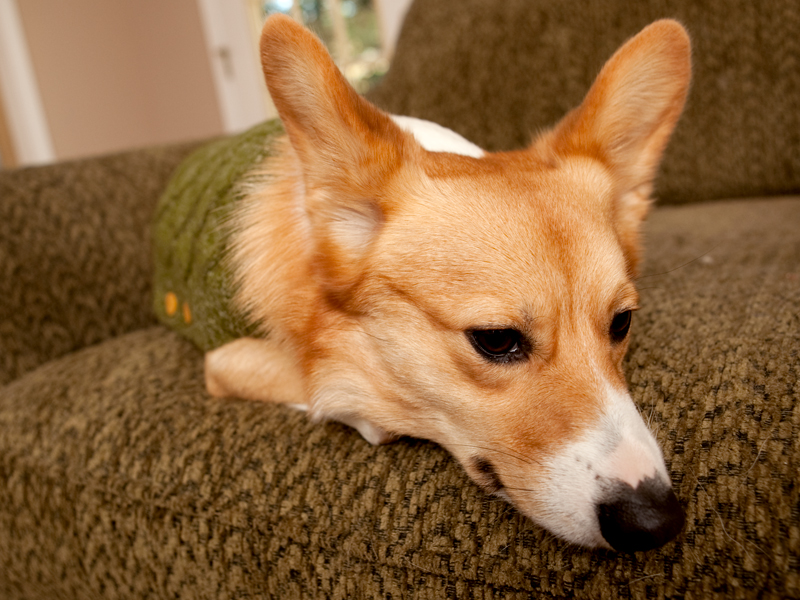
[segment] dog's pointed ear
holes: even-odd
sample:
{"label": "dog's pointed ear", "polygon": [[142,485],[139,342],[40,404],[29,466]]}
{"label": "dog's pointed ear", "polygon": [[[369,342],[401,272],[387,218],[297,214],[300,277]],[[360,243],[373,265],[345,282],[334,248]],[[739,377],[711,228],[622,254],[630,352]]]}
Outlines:
{"label": "dog's pointed ear", "polygon": [[639,261],[638,241],[640,225],[649,208],[652,186],[663,152],[683,109],[691,80],[691,49],[688,34],[677,21],[661,20],[651,24],[622,46],[604,66],[581,105],[570,113],[543,139],[557,155],[584,154],[598,159],[608,167],[614,180],[616,201],[615,212],[618,231],[633,272]]}
{"label": "dog's pointed ear", "polygon": [[301,167],[305,185],[306,206],[320,263],[330,284],[337,289],[347,287],[359,274],[359,258],[369,246],[391,207],[382,195],[389,179],[418,147],[412,136],[401,130],[388,115],[360,96],[344,78],[320,40],[311,32],[284,15],[274,15],[267,19],[262,31],[260,46],[262,65],[266,83]]}

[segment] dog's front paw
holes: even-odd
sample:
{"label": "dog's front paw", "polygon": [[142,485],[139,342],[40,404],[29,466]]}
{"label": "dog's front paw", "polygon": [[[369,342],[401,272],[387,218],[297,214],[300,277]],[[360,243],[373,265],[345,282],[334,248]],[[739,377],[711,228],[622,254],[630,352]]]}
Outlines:
{"label": "dog's front paw", "polygon": [[268,340],[251,338],[240,338],[205,354],[205,381],[208,392],[215,397],[233,397],[270,402],[304,405],[306,400],[302,376],[292,355],[286,352],[276,344]]}
{"label": "dog's front paw", "polygon": [[391,433],[356,415],[348,415],[340,417],[336,416],[335,420],[356,429],[366,441],[373,445],[380,445],[392,442],[399,438],[397,435]]}
{"label": "dog's front paw", "polygon": [[216,397],[223,397],[231,395],[224,383],[224,378],[220,377],[221,371],[218,364],[218,357],[219,349],[205,354],[204,363],[205,386],[210,395]]}

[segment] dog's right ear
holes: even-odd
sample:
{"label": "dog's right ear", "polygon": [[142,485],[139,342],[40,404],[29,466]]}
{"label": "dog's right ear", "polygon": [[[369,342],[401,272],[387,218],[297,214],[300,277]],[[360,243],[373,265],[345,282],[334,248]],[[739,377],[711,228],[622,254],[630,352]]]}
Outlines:
{"label": "dog's right ear", "polygon": [[356,280],[360,273],[359,260],[367,250],[391,207],[384,195],[387,180],[396,172],[407,154],[419,147],[411,136],[400,129],[389,116],[360,96],[345,79],[318,38],[292,19],[283,15],[274,15],[267,19],[263,28],[260,45],[263,71],[268,88],[301,166],[306,190],[306,205],[323,277],[335,293],[342,292]]}

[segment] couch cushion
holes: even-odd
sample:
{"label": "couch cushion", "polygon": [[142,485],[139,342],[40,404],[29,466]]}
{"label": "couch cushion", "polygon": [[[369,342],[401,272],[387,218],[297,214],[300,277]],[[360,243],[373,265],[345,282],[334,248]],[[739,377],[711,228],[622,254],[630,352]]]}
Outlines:
{"label": "couch cushion", "polygon": [[300,414],[276,405],[209,398],[202,387],[202,355],[189,342],[160,326],[136,332],[57,360],[0,390],[0,597],[167,597],[390,598],[487,598],[570,597],[578,598],[779,597],[800,596],[800,489],[796,466],[800,460],[800,410],[797,406],[800,366],[800,197],[657,209],[648,227],[649,259],[641,282],[642,303],[627,364],[633,396],[656,432],[687,515],[687,530],[663,549],[629,556],[571,547],[553,538],[499,500],[484,495],[441,448],[427,442],[407,439],[373,448],[352,431],[337,424],[312,425]]}
{"label": "couch cushion", "polygon": [[686,109],[668,148],[658,189],[659,198],[669,202],[800,191],[800,50],[797,33],[800,28],[800,4],[795,0],[774,0],[767,6],[747,0],[639,0],[635,2],[600,0],[561,1],[531,0],[427,0],[414,3],[407,16],[390,70],[371,98],[391,112],[427,118],[453,129],[479,145],[492,150],[519,147],[528,143],[531,134],[551,125],[580,102],[604,62],[629,37],[654,20],[665,17],[677,18],[687,26],[693,41],[694,78]]}
{"label": "couch cushion", "polygon": [[0,386],[47,361],[108,338],[155,323],[150,307],[152,260],[150,241],[150,222],[157,200],[173,170],[197,143],[153,148],[47,166],[0,172]]}

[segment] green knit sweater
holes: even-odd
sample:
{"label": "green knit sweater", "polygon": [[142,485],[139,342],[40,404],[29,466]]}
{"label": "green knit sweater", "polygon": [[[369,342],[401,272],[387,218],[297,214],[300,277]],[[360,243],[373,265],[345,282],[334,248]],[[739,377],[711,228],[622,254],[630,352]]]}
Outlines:
{"label": "green knit sweater", "polygon": [[218,140],[200,148],[187,158],[175,172],[158,205],[153,229],[155,260],[154,309],[160,321],[184,335],[205,352],[244,335],[252,334],[253,328],[231,305],[233,285],[226,259],[231,209],[242,195],[239,183],[251,169],[270,153],[271,141],[283,134],[282,124],[277,119],[259,125],[239,135]]}

